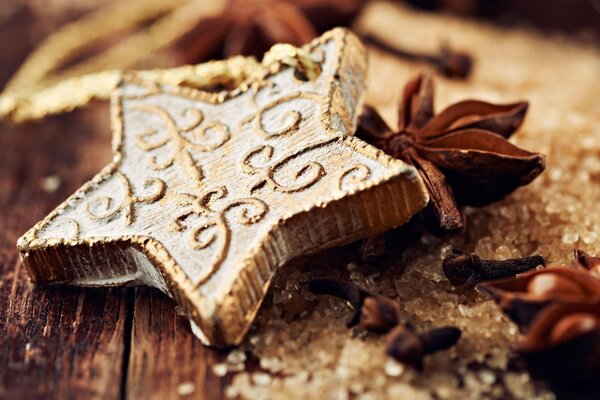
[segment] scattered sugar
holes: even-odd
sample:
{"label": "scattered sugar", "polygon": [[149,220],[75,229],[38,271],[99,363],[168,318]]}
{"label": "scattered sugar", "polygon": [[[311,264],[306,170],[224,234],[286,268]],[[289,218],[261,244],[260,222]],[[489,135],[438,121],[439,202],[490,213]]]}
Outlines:
{"label": "scattered sugar", "polygon": [[180,384],[177,388],[177,392],[179,396],[187,396],[195,392],[196,388],[195,384],[191,382],[185,382]]}
{"label": "scattered sugar", "polygon": [[390,358],[387,360],[384,368],[386,375],[393,377],[397,377],[401,375],[405,369],[403,365]]}
{"label": "scattered sugar", "polygon": [[228,371],[227,365],[222,363],[219,363],[212,366],[212,370],[213,374],[219,377],[222,377],[226,375]]}
{"label": "scattered sugar", "polygon": [[40,180],[40,186],[42,190],[48,193],[53,193],[57,191],[62,183],[62,178],[58,175],[50,175],[45,177]]}
{"label": "scattered sugar", "polygon": [[[518,328],[504,316],[492,300],[473,290],[455,289],[443,277],[441,261],[455,246],[477,253],[483,258],[505,258],[541,254],[553,263],[568,263],[575,245],[592,254],[600,254],[600,131],[597,125],[600,105],[590,85],[600,67],[600,54],[562,41],[547,40],[517,31],[499,31],[462,21],[413,12],[382,2],[370,7],[358,29],[375,31],[393,43],[426,51],[439,49],[439,37],[446,37],[455,48],[471,50],[476,56],[474,76],[467,82],[437,78],[436,105],[440,107],[469,97],[504,103],[527,98],[531,103],[527,121],[513,139],[520,147],[547,153],[547,171],[529,186],[520,189],[502,201],[483,208],[465,208],[470,228],[457,237],[442,239],[426,234],[392,260],[378,261],[365,265],[347,258],[348,251],[332,250],[324,256],[311,257],[291,263],[278,273],[257,319],[253,333],[242,345],[257,361],[261,371],[234,373],[225,395],[242,399],[297,398],[375,399],[384,398],[429,399],[483,398],[554,399],[554,394],[534,382],[527,373],[509,368],[519,336]],[[352,312],[346,301],[308,293],[307,284],[315,276],[350,280],[375,292],[394,297],[399,301],[402,321],[412,323],[418,331],[452,324],[463,330],[462,338],[454,348],[427,357],[421,373],[386,357],[383,337],[347,328],[346,323]],[[423,66],[397,60],[374,50],[370,55],[371,69],[367,101],[378,109],[393,123],[402,86]],[[245,362],[246,352],[229,353],[225,368],[215,366],[220,373]],[[412,35],[391,35],[400,26]]]}
{"label": "scattered sugar", "polygon": [[252,376],[252,380],[256,385],[263,386],[267,386],[269,385],[271,381],[271,377],[269,374],[265,373],[254,373]]}

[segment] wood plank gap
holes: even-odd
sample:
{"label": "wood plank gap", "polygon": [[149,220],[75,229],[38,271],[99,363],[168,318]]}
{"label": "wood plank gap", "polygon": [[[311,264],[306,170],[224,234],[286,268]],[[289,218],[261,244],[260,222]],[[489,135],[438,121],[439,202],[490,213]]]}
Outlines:
{"label": "wood plank gap", "polygon": [[136,288],[132,287],[127,289],[125,310],[126,310],[124,326],[124,344],[121,369],[122,368],[120,385],[119,398],[122,400],[126,400],[127,396],[127,381],[130,361],[132,341],[133,322],[135,302],[135,294]]}

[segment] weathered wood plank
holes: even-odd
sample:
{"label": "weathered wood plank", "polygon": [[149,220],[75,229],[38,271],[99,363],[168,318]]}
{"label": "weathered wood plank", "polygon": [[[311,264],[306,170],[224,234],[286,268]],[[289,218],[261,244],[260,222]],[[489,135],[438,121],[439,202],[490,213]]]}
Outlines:
{"label": "weathered wood plank", "polygon": [[173,399],[177,398],[214,399],[222,398],[228,379],[218,377],[211,372],[211,365],[222,361],[227,353],[205,347],[191,332],[187,318],[177,315],[174,302],[155,289],[141,288],[136,290],[130,358],[127,380],[126,398],[131,399]]}
{"label": "weathered wood plank", "polygon": [[[23,399],[45,398],[116,399],[121,396],[122,365],[125,346],[126,316],[131,310],[125,289],[84,289],[64,287],[36,287],[29,282],[18,257],[15,245],[17,238],[102,166],[110,157],[109,134],[106,125],[100,121],[108,116],[106,108],[99,111],[88,111],[21,127],[0,126],[0,210],[0,353],[0,398]],[[62,183],[56,191],[39,183],[49,175],[57,175]]]}

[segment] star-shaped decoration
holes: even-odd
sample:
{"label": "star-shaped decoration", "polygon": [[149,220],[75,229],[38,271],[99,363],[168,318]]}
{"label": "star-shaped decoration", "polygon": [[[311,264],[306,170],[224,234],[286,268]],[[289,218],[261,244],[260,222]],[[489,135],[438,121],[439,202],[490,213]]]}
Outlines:
{"label": "star-shaped decoration", "polygon": [[142,80],[134,73],[126,77],[113,97],[112,110],[114,160],[20,239],[18,245],[24,262],[34,282],[61,282],[70,284],[98,286],[137,284],[153,285],[174,298],[191,321],[195,332],[208,345],[226,345],[239,343],[252,322],[276,269],[291,259],[385,231],[405,222],[429,201],[423,184],[416,170],[352,136],[363,97],[366,68],[365,51],[356,37],[348,31],[336,28],[303,48],[320,67],[319,75],[305,80],[294,69],[283,64],[235,90],[218,94]]}

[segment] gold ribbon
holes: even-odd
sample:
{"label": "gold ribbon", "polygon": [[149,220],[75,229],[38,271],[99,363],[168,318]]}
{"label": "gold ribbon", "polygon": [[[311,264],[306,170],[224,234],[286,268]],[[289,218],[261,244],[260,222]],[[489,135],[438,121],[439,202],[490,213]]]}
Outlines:
{"label": "gold ribbon", "polygon": [[[135,0],[105,7],[81,19],[66,25],[50,36],[34,50],[9,82],[0,97],[0,118],[18,123],[68,111],[83,106],[96,99],[107,99],[122,80],[125,70],[135,65],[164,48],[192,29],[200,19],[218,15],[224,11],[227,0]],[[281,65],[292,67],[309,79],[314,79],[320,72],[320,65],[313,61],[305,50],[289,45],[278,44],[265,54],[262,64],[252,57],[236,57],[226,60],[159,70],[135,71],[139,78],[172,85],[185,85],[197,88],[204,88],[222,84],[238,87],[243,81],[254,79]],[[136,31],[103,53],[92,56],[64,70],[59,70],[72,56],[114,35],[133,30],[152,19],[156,19],[149,27]]]}

